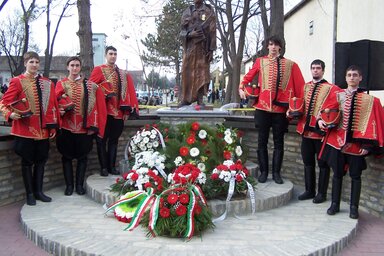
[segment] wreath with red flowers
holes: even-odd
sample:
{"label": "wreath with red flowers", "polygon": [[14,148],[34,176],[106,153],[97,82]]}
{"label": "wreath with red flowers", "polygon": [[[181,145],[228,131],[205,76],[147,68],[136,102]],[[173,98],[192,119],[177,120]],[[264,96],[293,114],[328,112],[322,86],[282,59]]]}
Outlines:
{"label": "wreath with red flowers", "polygon": [[214,225],[212,221],[212,216],[211,212],[207,206],[203,195],[198,186],[193,185],[176,186],[172,187],[161,194],[152,206],[150,211],[145,212],[140,224],[147,229],[151,225],[150,221],[155,217],[157,218],[152,230],[149,230],[147,236],[154,236],[154,235],[171,237],[176,238],[191,238],[192,236],[201,235],[203,231],[210,229],[214,229]]}

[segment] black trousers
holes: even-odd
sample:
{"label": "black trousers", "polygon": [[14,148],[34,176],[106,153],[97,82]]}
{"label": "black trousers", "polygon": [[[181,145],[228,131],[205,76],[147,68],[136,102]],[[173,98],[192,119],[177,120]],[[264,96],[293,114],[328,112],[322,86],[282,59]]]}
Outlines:
{"label": "black trousers", "polygon": [[[99,160],[102,166],[101,167],[102,169],[107,168],[108,163],[114,163],[116,159],[110,159],[108,158],[112,157],[116,158],[116,155],[112,156],[109,152],[112,150],[110,149],[117,150],[118,140],[122,133],[124,126],[124,121],[121,119],[116,119],[109,115],[108,114],[105,130],[104,137],[103,139],[97,138],[96,140],[98,148],[99,156]],[[100,159],[101,156],[102,159]],[[108,149],[107,147],[108,144]]]}
{"label": "black trousers", "polygon": [[[316,163],[316,159],[318,156],[322,146],[322,144],[321,140],[313,139],[302,137],[301,150],[302,159],[305,166],[308,166],[315,167]],[[319,168],[327,168],[328,166],[327,162],[321,159],[317,159],[318,164]]]}
{"label": "black trousers", "polygon": [[80,159],[86,157],[92,149],[93,143],[93,136],[85,134],[76,134],[64,129],[63,128],[57,136],[56,142],[58,151],[67,159]]}
{"label": "black trousers", "polygon": [[349,172],[349,176],[353,179],[360,179],[363,169],[364,171],[367,167],[366,161],[364,156],[357,156],[353,155],[345,154],[338,150],[328,145],[327,144],[322,155],[322,160],[325,160],[332,169],[334,173],[334,177],[341,178],[345,175],[348,170]]}
{"label": "black trousers", "polygon": [[267,150],[268,141],[270,129],[272,128],[273,139],[274,145],[274,150],[284,150],[284,135],[287,131],[288,127],[288,121],[285,113],[273,113],[260,110],[255,110],[255,125],[259,128],[258,141],[258,150]]}
{"label": "black trousers", "polygon": [[22,158],[22,165],[25,166],[40,165],[44,165],[48,158],[49,149],[50,145],[48,139],[41,140],[37,140],[15,136],[14,143],[14,149],[16,154]]}

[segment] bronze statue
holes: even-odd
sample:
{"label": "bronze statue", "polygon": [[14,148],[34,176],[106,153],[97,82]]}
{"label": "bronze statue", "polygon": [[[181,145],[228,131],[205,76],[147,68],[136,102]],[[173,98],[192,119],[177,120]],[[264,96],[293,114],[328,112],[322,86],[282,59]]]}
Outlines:
{"label": "bronze statue", "polygon": [[213,52],[216,48],[216,19],[213,7],[207,4],[205,4],[203,0],[194,0],[194,5],[189,6],[183,13],[181,23],[182,28],[180,34],[180,38],[182,39],[183,47],[182,82],[182,91],[180,99],[179,107],[190,104],[196,101],[199,105],[203,105],[203,96],[207,93],[210,80],[210,72],[209,67],[213,57]]}

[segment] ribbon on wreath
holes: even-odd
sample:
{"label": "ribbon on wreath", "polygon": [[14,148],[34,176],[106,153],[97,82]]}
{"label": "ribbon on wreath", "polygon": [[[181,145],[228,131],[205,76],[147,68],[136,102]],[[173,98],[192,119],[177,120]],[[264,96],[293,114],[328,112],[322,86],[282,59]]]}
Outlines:
{"label": "ribbon on wreath", "polygon": [[[201,202],[206,206],[207,206],[206,200],[204,196],[200,187],[196,185],[190,185],[188,189],[189,189],[189,196],[190,200],[187,209],[187,228],[184,237],[189,239],[193,236],[194,232],[195,223],[194,222],[194,210],[198,202],[197,198],[200,198]],[[164,191],[159,195],[158,195],[151,206],[150,211],[148,227],[149,230],[154,237],[158,234],[155,232],[156,223],[158,219],[160,208],[160,200],[162,196],[167,194],[182,186],[180,184],[176,184]]]}
{"label": "ribbon on wreath", "polygon": [[[213,223],[217,222],[222,221],[227,218],[228,209],[230,206],[230,202],[234,193],[236,182],[234,175],[232,175],[229,182],[229,187],[225,205],[225,209],[224,213],[220,216],[212,220]],[[252,216],[254,214],[256,210],[255,201],[255,195],[254,190],[252,186],[249,182],[244,179],[243,181],[246,182],[247,187],[249,192],[251,205],[251,212]],[[240,219],[240,217],[238,217],[234,212],[234,215],[235,217]]]}

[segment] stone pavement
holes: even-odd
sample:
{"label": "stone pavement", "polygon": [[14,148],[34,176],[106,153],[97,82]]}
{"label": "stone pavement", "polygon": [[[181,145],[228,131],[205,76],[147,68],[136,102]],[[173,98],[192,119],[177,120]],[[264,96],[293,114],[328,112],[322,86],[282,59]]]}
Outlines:
{"label": "stone pavement", "polygon": [[[335,237],[346,227],[353,227],[357,222],[348,218],[348,205],[343,204],[341,213],[331,217],[324,214],[329,203],[316,206],[309,201],[301,202],[294,199],[287,205],[279,208],[257,213],[257,215],[245,220],[230,218],[218,224],[214,232],[206,232],[201,239],[197,237],[186,243],[176,239],[159,238],[147,239],[144,231],[139,228],[132,232],[121,231],[126,225],[111,218],[103,216],[103,210],[100,205],[86,197],[76,196],[66,197],[62,195],[63,188],[50,190],[48,194],[54,198],[53,203],[43,203],[39,201],[36,207],[24,206],[21,211],[23,220],[28,226],[30,238],[42,247],[56,255],[81,255],[79,250],[61,247],[60,243],[66,243],[86,251],[92,251],[97,255],[271,255],[307,255],[309,246],[317,246],[324,255],[333,255],[333,247],[326,249],[322,247]],[[23,235],[19,214],[22,203],[0,207],[0,255],[50,255],[37,247]],[[361,211],[358,228],[357,235],[339,255],[384,255],[384,246],[382,242],[382,235],[384,231],[384,221]],[[282,228],[290,225],[290,229]],[[41,239],[40,235],[49,239]],[[107,241],[101,245],[100,241]]]}

